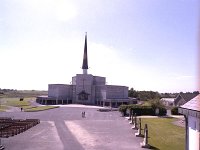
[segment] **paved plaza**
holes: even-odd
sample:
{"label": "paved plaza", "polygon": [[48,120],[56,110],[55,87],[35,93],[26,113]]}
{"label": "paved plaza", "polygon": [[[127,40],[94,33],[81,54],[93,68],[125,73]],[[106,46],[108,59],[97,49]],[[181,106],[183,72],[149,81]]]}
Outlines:
{"label": "paved plaza", "polygon": [[[102,112],[97,111],[99,108],[91,107],[82,107],[80,104],[79,107],[75,106],[71,107],[62,107],[45,111],[35,112],[9,112],[1,113],[0,117],[10,117],[16,119],[26,119],[30,118],[35,119],[40,119],[41,123],[25,132],[10,138],[3,138],[2,143],[7,150],[140,150],[140,142],[144,139],[135,137],[134,132],[135,134],[136,130],[132,130],[131,126],[128,122],[118,111]],[[82,118],[81,112],[86,111],[86,117]]]}

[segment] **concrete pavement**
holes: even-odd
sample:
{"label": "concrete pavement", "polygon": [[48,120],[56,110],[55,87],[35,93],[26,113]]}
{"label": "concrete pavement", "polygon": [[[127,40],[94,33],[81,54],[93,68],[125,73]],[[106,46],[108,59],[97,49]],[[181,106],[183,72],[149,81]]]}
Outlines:
{"label": "concrete pavement", "polygon": [[[135,137],[136,130],[132,130],[131,126],[125,118],[121,117],[120,113],[116,111],[106,112],[98,112],[98,108],[88,107],[63,107],[39,112],[4,112],[0,114],[0,117],[12,117],[16,119],[36,118],[41,120],[40,124],[34,127],[23,133],[7,139],[2,139],[2,143],[6,149],[11,150],[56,150],[114,150],[141,150],[140,145],[142,138]],[[86,118],[82,118],[81,114],[82,110],[86,112]]]}

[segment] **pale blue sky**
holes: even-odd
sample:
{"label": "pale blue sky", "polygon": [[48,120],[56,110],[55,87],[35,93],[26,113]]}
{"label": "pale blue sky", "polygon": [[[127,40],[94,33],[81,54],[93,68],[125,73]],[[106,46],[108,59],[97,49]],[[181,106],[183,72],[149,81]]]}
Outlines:
{"label": "pale blue sky", "polygon": [[196,0],[96,0],[0,0],[0,61],[1,65],[0,88],[47,90],[48,83],[58,83],[69,84],[72,76],[82,72],[81,67],[83,53],[85,32],[88,33],[89,74],[103,76],[107,77],[107,84],[124,85],[131,87],[137,90],[152,90],[162,92],[169,92],[192,91],[197,90],[197,60],[198,44],[199,10],[200,2]]}

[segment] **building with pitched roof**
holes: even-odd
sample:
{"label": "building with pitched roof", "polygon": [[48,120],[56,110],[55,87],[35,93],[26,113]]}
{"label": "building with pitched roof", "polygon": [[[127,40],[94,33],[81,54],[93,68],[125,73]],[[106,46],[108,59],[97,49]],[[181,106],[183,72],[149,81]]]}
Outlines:
{"label": "building with pitched roof", "polygon": [[196,96],[192,99],[183,105],[178,108],[179,113],[184,115],[185,119],[185,133],[186,131],[185,138],[185,144],[186,142],[185,149],[188,150],[200,150],[200,95],[199,95],[197,96]]}
{"label": "building with pitched roof", "polygon": [[174,100],[174,106],[179,106],[183,105],[198,95],[200,93],[181,93],[183,92],[179,93],[178,95]]}
{"label": "building with pitched roof", "polygon": [[76,76],[72,77],[72,84],[49,84],[48,87],[48,96],[41,96],[37,97],[36,101],[41,104],[69,104],[73,103],[95,105],[109,106],[116,107],[122,104],[126,104],[131,103],[132,100],[128,98],[128,87],[126,86],[112,85],[106,85],[106,79],[105,77],[97,76],[93,76],[92,74],[88,74],[88,66],[87,45],[87,35],[86,33],[85,38],[83,61],[82,67],[83,73],[81,74],[76,74]]}

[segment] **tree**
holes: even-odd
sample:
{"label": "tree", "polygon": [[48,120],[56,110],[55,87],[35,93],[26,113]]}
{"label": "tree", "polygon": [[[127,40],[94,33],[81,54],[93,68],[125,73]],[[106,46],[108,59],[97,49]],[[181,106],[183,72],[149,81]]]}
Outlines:
{"label": "tree", "polygon": [[128,96],[131,97],[138,98],[138,94],[137,91],[135,91],[132,87],[128,92]]}

